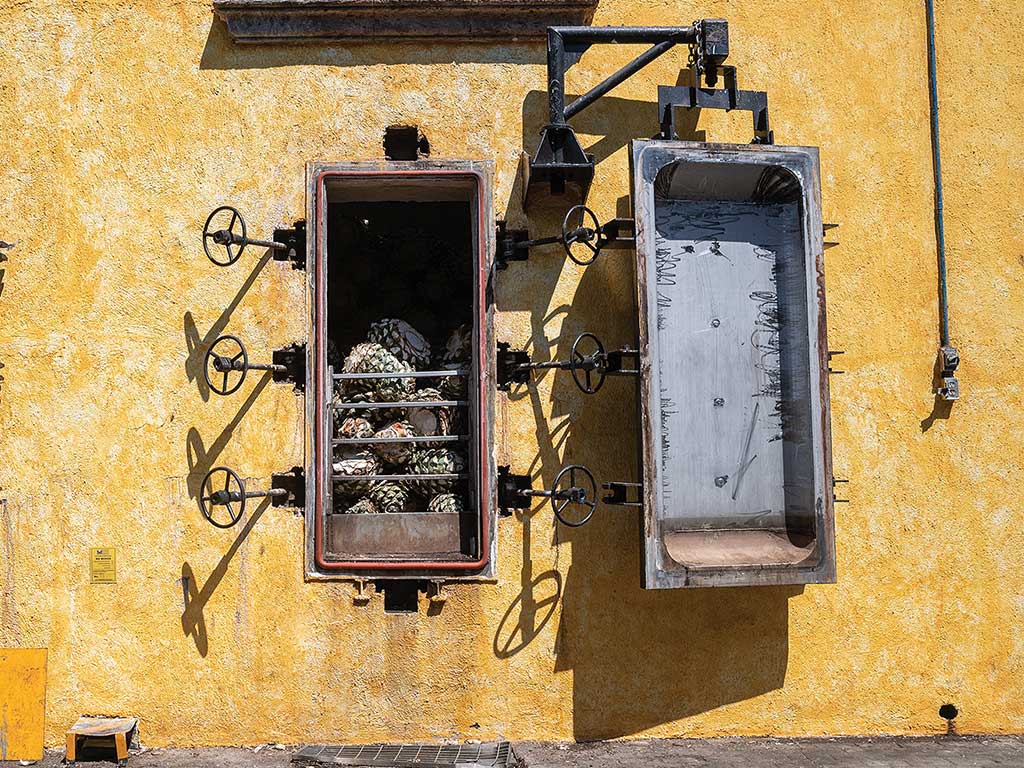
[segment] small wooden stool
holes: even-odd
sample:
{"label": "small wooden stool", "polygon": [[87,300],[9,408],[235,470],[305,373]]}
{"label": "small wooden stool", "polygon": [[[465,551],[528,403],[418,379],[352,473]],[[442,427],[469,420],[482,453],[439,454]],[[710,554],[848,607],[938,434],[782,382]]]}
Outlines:
{"label": "small wooden stool", "polygon": [[[138,724],[137,718],[129,717],[112,718],[100,717],[81,717],[66,733],[66,763],[73,764],[76,760],[76,755],[79,749],[80,740],[83,748],[87,746],[97,746],[111,748],[115,751],[118,764],[125,765],[128,757],[128,748],[134,737]],[[95,741],[106,742],[97,745],[89,743]]]}

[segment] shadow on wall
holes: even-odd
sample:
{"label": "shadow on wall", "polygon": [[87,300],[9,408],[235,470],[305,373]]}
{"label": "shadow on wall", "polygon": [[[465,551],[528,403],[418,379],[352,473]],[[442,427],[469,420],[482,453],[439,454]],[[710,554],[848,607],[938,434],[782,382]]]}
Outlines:
{"label": "shadow on wall", "polygon": [[203,612],[207,604],[223,578],[232,559],[271,502],[270,498],[264,498],[260,504],[250,515],[243,527],[204,583],[200,589],[191,566],[186,560],[182,565],[182,573],[181,580],[184,606],[181,618],[182,631],[188,637],[192,637],[198,651],[202,657],[206,657],[209,650],[208,637]]}
{"label": "shadow on wall", "polygon": [[[561,617],[556,645],[556,670],[573,670],[573,735],[579,740],[622,737],[782,687],[788,662],[788,598],[803,591],[801,586],[648,591],[641,589],[641,520],[635,508],[600,505],[590,523],[580,528],[556,528],[550,506],[545,503],[523,517],[523,565],[520,590],[494,635],[494,653],[502,659],[519,651],[543,630],[561,593]],[[559,246],[534,249],[527,265],[514,264],[496,280],[497,308],[528,311],[532,319],[531,339],[502,339],[529,350],[534,360],[567,359],[574,338],[582,331],[593,331],[609,350],[637,342],[633,249],[606,249],[589,268],[568,263]],[[539,452],[529,469],[536,488],[549,487],[563,464],[580,463],[590,467],[599,481],[639,481],[639,437],[634,379],[609,377],[599,393],[589,397],[576,388],[568,371],[538,374],[552,377],[550,422],[544,419],[541,400],[535,385],[514,387],[509,399],[531,398]],[[635,138],[653,135],[658,129],[657,103],[604,97],[571,121],[580,134],[602,136],[586,150],[596,155],[595,190],[603,183],[601,162]],[[533,576],[530,546],[536,536],[556,547],[570,546],[572,558],[563,582],[557,570]],[[546,120],[547,95],[540,91],[529,93],[523,105],[524,151],[534,154],[539,126]],[[530,236],[543,236],[558,230],[567,205],[553,201],[530,215]],[[580,281],[570,306],[549,307],[562,270],[578,270]],[[704,140],[696,128],[697,115],[680,111],[676,130],[684,140]],[[599,221],[628,213],[629,191],[623,181],[615,211],[597,211]],[[505,216],[515,227],[524,225],[517,183]],[[561,332],[550,338],[547,328],[560,320]]]}
{"label": "shadow on wall", "polygon": [[232,314],[252,286],[263,269],[273,256],[273,251],[267,250],[255,265],[232,300],[204,336],[200,338],[199,332],[191,311],[186,311],[183,317],[183,324],[187,353],[185,369],[188,380],[195,383],[204,402],[209,400],[210,390],[205,379],[204,370],[206,363],[206,355],[210,346],[225,330]]}
{"label": "shadow on wall", "polygon": [[537,64],[546,62],[546,44],[542,41],[509,43],[500,47],[491,43],[457,45],[414,42],[399,44],[340,43],[336,44],[288,45],[236,45],[231,39],[224,22],[211,14],[211,24],[200,62],[200,69],[215,70],[265,68],[302,65],[343,66],[369,66],[385,64],[490,63]]}
{"label": "shadow on wall", "polygon": [[260,378],[235,415],[211,444],[207,448],[196,426],[191,427],[187,433],[186,456],[188,465],[187,488],[190,498],[194,499],[201,512],[201,505],[199,499],[201,485],[206,473],[215,466],[217,459],[233,435],[234,430],[262,392],[272,382],[272,374],[268,371]]}

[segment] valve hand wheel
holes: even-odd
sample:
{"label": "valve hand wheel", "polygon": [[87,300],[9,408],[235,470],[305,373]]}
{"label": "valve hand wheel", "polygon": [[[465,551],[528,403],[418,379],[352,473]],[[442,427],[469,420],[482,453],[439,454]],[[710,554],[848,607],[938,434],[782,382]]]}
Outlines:
{"label": "valve hand wheel", "polygon": [[[225,206],[217,207],[207,218],[203,231],[203,244],[204,250],[209,260],[218,266],[225,267],[234,264],[240,257],[246,245],[246,226],[243,218],[238,210],[231,206]],[[226,261],[216,258],[211,252],[211,240],[215,246],[223,246],[227,255]],[[215,219],[226,225],[226,228],[212,229]],[[230,217],[222,215],[230,212]],[[237,250],[232,249],[237,244]]]}
{"label": "valve hand wheel", "polygon": [[[561,470],[556,477],[552,486],[550,501],[556,518],[563,524],[570,527],[580,527],[590,520],[597,506],[597,487],[596,482],[592,474],[587,468],[580,465],[569,465]],[[569,507],[582,507],[584,513],[582,517],[575,518],[565,513]],[[577,485],[577,473],[584,477],[590,489]],[[569,485],[563,490],[559,490],[566,478]]]}
{"label": "valve hand wheel", "polygon": [[[204,378],[211,391],[223,396],[235,393],[244,381],[249,367],[247,352],[241,340],[231,334],[218,337],[210,346],[204,359]],[[231,384],[231,373],[240,373],[238,380]]]}
{"label": "valve hand wheel", "polygon": [[[212,469],[205,475],[200,490],[200,502],[203,514],[207,521],[216,527],[224,529],[233,527],[241,518],[244,512],[246,503],[244,482],[235,471],[227,467],[220,466]],[[213,507],[222,507],[226,509],[229,521],[225,523],[215,518]],[[220,475],[224,476],[222,481]]]}
{"label": "valve hand wheel", "polygon": [[[578,265],[584,266],[592,264],[608,241],[601,231],[601,227],[594,212],[583,205],[577,205],[569,209],[563,221],[561,242],[566,253],[571,260]],[[582,248],[572,249],[575,244],[582,244]]]}
{"label": "valve hand wheel", "polygon": [[[602,387],[606,377],[606,360],[604,347],[598,338],[592,333],[586,332],[580,334],[575,340],[571,348],[570,363],[570,371],[574,381],[580,390],[587,394],[594,394]],[[594,346],[594,351],[587,353],[583,350],[589,346]]]}

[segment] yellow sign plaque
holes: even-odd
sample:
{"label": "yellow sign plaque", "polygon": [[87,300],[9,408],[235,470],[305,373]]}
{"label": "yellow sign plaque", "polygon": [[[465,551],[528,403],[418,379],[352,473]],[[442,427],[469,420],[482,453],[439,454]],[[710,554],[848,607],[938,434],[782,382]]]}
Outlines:
{"label": "yellow sign plaque", "polygon": [[90,577],[91,583],[98,584],[116,583],[116,548],[91,548],[90,553]]}

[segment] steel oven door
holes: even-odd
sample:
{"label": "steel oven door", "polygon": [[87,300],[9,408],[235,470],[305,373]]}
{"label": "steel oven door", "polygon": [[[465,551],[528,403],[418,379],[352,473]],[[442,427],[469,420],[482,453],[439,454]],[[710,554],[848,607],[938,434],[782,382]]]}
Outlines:
{"label": "steel oven door", "polygon": [[[307,166],[308,221],[307,270],[310,280],[310,340],[307,369],[307,500],[306,573],[309,578],[492,580],[495,574],[496,536],[496,474],[494,465],[493,416],[494,365],[493,310],[486,287],[493,261],[492,163],[471,160],[414,161],[313,162]],[[437,378],[441,345],[430,333],[435,354],[410,374],[408,392],[339,403],[339,379],[379,374],[340,373],[340,360],[358,340],[363,340],[369,319],[403,316],[394,296],[407,296],[405,309],[426,317],[454,308],[471,331],[470,356],[451,367],[463,369],[456,378]],[[365,477],[337,475],[338,444],[365,443],[374,451],[379,436],[340,435],[334,412],[349,405],[361,414],[395,412],[392,420],[410,419],[412,407],[441,406],[458,415],[451,428],[382,439],[407,442],[417,450],[457,451],[464,466],[419,470],[384,463]],[[410,498],[401,514],[346,514],[345,494],[357,484],[404,489]],[[451,271],[433,275],[432,290],[453,283],[465,289],[440,309],[425,299],[424,265]],[[459,262],[434,263],[430,232],[450,245]],[[455,511],[427,507],[430,498],[452,490],[463,506]],[[464,383],[446,394],[430,389],[458,379]],[[346,339],[339,357],[331,363],[331,344]]]}
{"label": "steel oven door", "polygon": [[835,562],[826,329],[818,152],[815,148],[710,144],[653,140],[633,142],[631,157],[633,206],[637,229],[637,274],[641,368],[639,391],[642,434],[644,587],[649,588],[822,583],[835,582]]}

